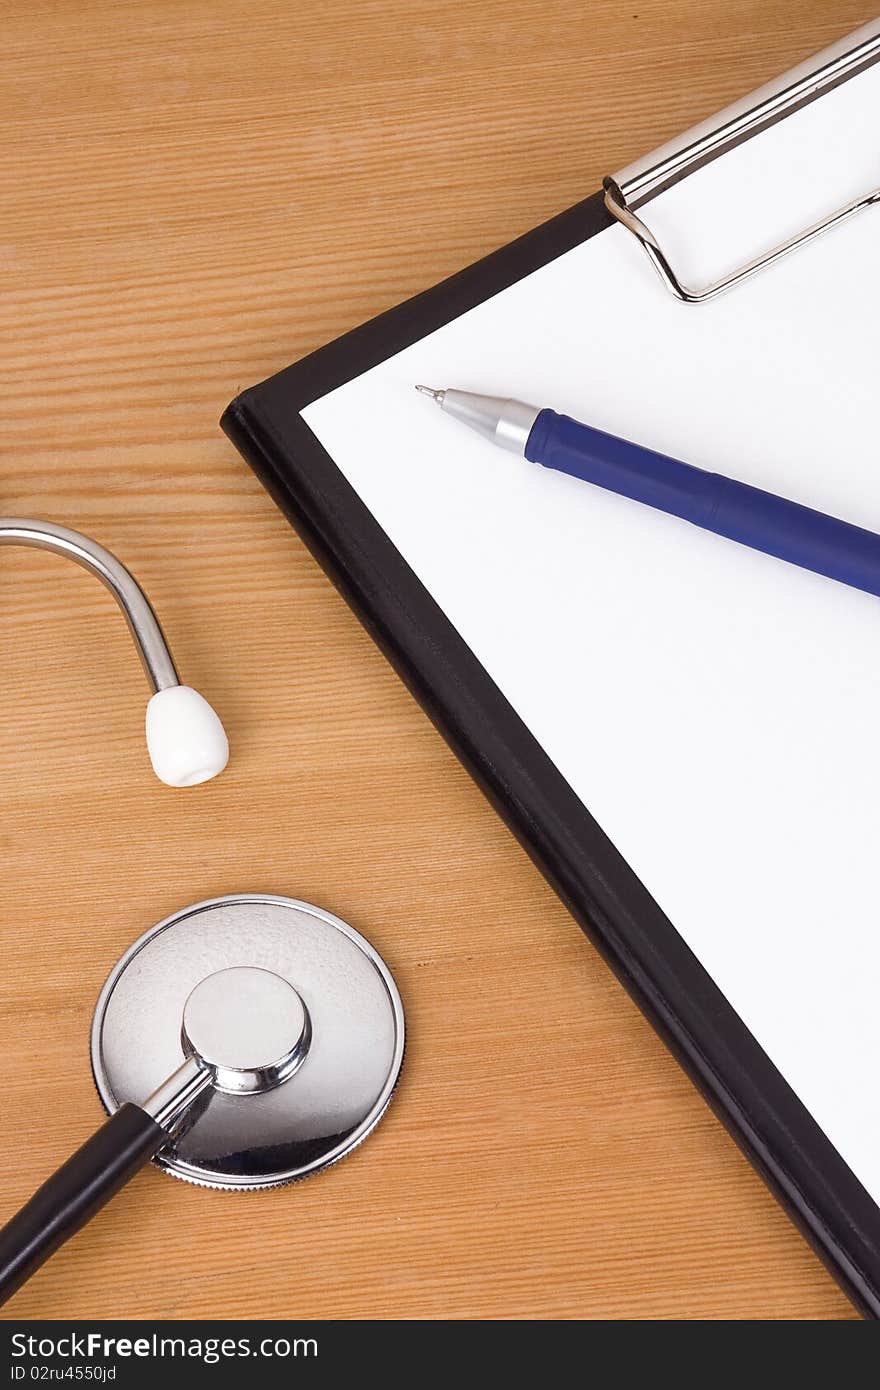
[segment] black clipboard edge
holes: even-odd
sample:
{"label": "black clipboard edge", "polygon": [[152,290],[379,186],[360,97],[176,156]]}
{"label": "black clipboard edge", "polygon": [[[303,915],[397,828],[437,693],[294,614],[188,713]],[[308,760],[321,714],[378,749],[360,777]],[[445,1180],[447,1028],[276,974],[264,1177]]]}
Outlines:
{"label": "black clipboard edge", "polygon": [[880,1211],[652,898],[561,776],[301,418],[303,407],[611,224],[600,195],[584,201],[455,276],[369,322],[235,398],[220,421],[224,429],[466,767],[857,1307],[868,1317],[880,1318]]}

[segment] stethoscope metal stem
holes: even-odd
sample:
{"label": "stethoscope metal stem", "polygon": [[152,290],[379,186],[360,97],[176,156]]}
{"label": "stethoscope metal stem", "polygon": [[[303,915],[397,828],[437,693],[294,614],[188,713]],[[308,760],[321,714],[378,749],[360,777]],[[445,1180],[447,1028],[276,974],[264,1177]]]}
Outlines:
{"label": "stethoscope metal stem", "polygon": [[142,1109],[148,1114],[169,1134],[178,1120],[182,1117],[197,1098],[213,1084],[213,1074],[210,1068],[197,1058],[190,1056],[140,1105]]}
{"label": "stethoscope metal stem", "polygon": [[180,684],[179,676],[160,625],[146,596],[133,576],[115,556],[89,538],[75,531],[44,521],[0,517],[0,544],[25,545],[51,551],[71,559],[101,580],[116,600],[126,619],[152,689],[157,692]]}

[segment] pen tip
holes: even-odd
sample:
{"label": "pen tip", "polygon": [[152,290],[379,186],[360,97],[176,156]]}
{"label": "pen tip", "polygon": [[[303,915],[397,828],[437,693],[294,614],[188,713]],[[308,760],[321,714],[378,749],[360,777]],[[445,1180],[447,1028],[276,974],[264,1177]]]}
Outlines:
{"label": "pen tip", "polygon": [[414,388],[419,392],[427,395],[437,402],[442,404],[445,395],[445,391],[438,389],[432,388],[428,386],[419,384]]}

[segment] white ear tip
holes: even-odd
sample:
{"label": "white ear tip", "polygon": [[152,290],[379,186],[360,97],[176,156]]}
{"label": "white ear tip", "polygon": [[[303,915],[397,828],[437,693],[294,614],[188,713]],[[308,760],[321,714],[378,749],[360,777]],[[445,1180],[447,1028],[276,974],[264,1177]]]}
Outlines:
{"label": "white ear tip", "polygon": [[187,686],[179,685],[161,690],[152,696],[146,709],[146,734],[148,751],[153,768],[158,778],[167,785],[178,787],[192,786],[207,781],[221,772],[227,764],[229,752],[228,742],[222,723],[208,702],[195,690]]}

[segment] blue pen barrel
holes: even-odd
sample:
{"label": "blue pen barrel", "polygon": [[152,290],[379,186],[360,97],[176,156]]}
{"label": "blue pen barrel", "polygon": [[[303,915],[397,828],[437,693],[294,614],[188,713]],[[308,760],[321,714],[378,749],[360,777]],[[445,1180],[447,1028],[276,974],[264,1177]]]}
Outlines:
{"label": "blue pen barrel", "polygon": [[704,470],[620,439],[545,408],[538,414],[525,447],[525,458],[689,521],[701,528],[806,569],[880,596],[880,536],[874,533],[751,486]]}

